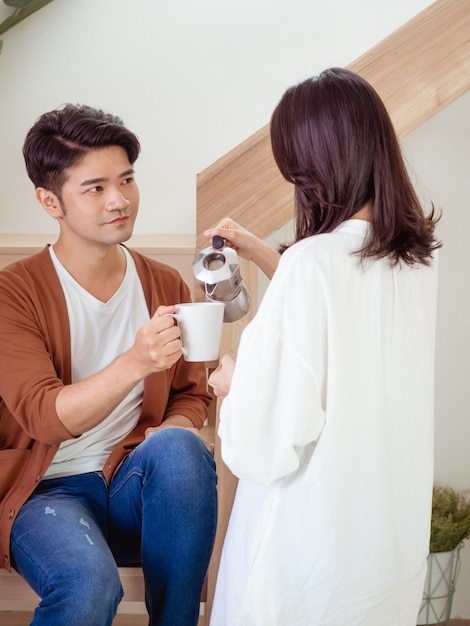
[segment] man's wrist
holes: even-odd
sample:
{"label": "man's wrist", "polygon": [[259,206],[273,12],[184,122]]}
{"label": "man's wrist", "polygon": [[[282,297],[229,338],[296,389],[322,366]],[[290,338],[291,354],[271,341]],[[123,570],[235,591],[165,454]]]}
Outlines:
{"label": "man's wrist", "polygon": [[171,415],[164,419],[161,425],[162,427],[177,426],[185,428],[196,428],[195,424],[187,417],[182,415]]}

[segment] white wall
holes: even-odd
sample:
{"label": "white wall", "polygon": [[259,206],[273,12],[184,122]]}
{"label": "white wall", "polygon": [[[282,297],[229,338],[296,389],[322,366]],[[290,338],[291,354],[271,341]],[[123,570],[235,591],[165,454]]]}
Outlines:
{"label": "white wall", "polygon": [[[185,0],[175,3],[147,0],[57,0],[4,35],[4,48],[0,60],[0,233],[55,233],[55,225],[34,201],[32,185],[25,175],[21,149],[25,133],[40,114],[65,102],[83,102],[104,108],[123,117],[127,125],[139,135],[143,150],[136,167],[142,198],[136,233],[195,233],[196,174],[269,121],[270,114],[286,87],[331,65],[347,65],[429,4],[429,0],[329,0]],[[444,212],[438,231],[445,244],[441,254],[436,380],[436,481],[463,491],[470,489],[470,472],[467,363],[470,346],[469,327],[469,258],[465,251],[469,229],[470,93],[405,138],[403,145],[424,197],[431,198]],[[470,548],[466,547],[454,604],[454,616],[470,617]],[[0,20],[11,12],[1,4]]]}
{"label": "white wall", "polygon": [[[55,225],[34,201],[32,187],[25,175],[21,152],[25,133],[40,114],[65,102],[82,102],[102,107],[122,116],[127,124],[142,140],[142,154],[137,163],[137,174],[141,189],[141,210],[135,233],[193,233],[195,229],[196,174],[268,122],[275,105],[288,86],[333,65],[347,65],[424,8],[431,0],[354,0],[210,0],[167,2],[156,0],[56,0],[5,34],[0,63],[0,203],[0,233],[56,233]],[[12,11],[0,2],[0,19]]]}
{"label": "white wall", "polygon": [[[437,208],[442,210],[442,218],[437,229],[438,236],[444,244],[439,254],[439,296],[436,358],[435,483],[450,486],[470,497],[470,385],[468,380],[470,349],[470,279],[470,258],[467,252],[470,227],[470,91],[403,139],[402,143],[422,199],[434,201]],[[462,552],[461,569],[454,598],[453,616],[470,618],[470,598],[468,592],[470,584],[470,541]]]}

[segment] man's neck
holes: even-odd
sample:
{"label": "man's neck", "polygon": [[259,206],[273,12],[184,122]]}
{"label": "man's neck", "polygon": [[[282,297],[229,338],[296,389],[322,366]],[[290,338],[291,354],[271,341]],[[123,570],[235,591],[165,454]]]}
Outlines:
{"label": "man's neck", "polygon": [[120,244],[105,246],[90,246],[85,253],[74,248],[66,246],[60,239],[54,245],[54,251],[58,259],[68,272],[81,286],[97,299],[106,302],[111,298],[120,286],[125,275],[126,267],[126,258]]}

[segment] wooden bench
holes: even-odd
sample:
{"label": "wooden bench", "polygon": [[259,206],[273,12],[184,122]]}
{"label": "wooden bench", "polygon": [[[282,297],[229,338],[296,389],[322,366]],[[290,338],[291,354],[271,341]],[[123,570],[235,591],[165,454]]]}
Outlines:
{"label": "wooden bench", "polygon": [[[39,602],[40,598],[20,576],[14,570],[10,573],[1,568],[0,573],[0,624],[2,624],[1,617],[2,612],[28,612],[32,615]],[[118,608],[118,615],[147,615],[144,600],[144,582],[142,569],[138,567],[120,567],[119,572],[124,591],[124,596]],[[205,605],[207,598],[207,578],[201,597],[201,615],[199,623],[202,626],[208,625],[208,616]]]}
{"label": "wooden bench", "polygon": [[[8,572],[4,569],[0,569],[0,611],[29,611],[33,612],[39,602],[40,598],[22,578],[14,571]],[[139,613],[146,610],[143,605],[144,589],[144,582],[141,568],[135,567],[122,567],[119,571],[124,590],[124,597],[118,610],[119,612],[128,613]]]}

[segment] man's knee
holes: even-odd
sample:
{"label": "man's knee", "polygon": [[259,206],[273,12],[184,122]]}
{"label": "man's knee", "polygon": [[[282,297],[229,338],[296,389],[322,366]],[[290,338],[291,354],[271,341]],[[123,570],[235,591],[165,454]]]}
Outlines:
{"label": "man's knee", "polygon": [[[195,459],[205,459],[212,461],[213,457],[206,445],[196,433],[184,428],[173,427],[169,427],[156,432],[152,435],[146,441],[149,447],[156,450],[158,458],[166,458],[167,461],[179,463],[183,463],[188,460]],[[211,461],[210,465],[214,464]]]}
{"label": "man's knee", "polygon": [[213,455],[199,436],[187,429],[170,427],[156,432],[148,438],[148,452],[152,457],[157,467],[157,478],[160,483],[166,476],[173,484],[180,479],[186,486],[193,481],[210,488],[215,488],[217,480]]}

